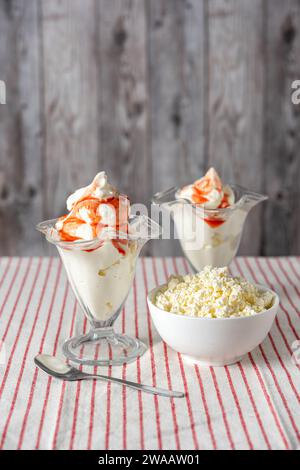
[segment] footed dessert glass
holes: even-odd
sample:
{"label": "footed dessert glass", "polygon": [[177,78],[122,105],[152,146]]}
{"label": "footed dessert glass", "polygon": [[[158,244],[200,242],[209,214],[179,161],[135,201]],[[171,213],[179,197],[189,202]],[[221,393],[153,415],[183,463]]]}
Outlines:
{"label": "footed dessert glass", "polygon": [[38,224],[37,229],[45,235],[47,241],[55,245],[58,250],[74,293],[90,325],[90,331],[86,334],[68,339],[63,346],[63,351],[66,357],[76,363],[87,365],[120,365],[133,361],[147,350],[146,346],[138,339],[114,332],[113,326],[121,311],[130,289],[135,275],[136,263],[142,248],[147,241],[160,235],[160,226],[145,216],[131,216],[129,220],[128,233],[107,232],[103,237],[88,241],[84,240],[69,242],[59,240],[54,229],[57,219],[46,221]]}
{"label": "footed dessert glass", "polygon": [[152,199],[153,204],[157,205],[166,210],[173,218],[179,240],[184,254],[192,268],[196,272],[202,270],[206,265],[210,265],[214,267],[221,267],[229,265],[236,254],[238,250],[243,232],[244,224],[249,213],[252,208],[264,200],[268,199],[268,197],[248,190],[238,185],[231,184],[230,186],[235,195],[235,203],[228,207],[216,209],[206,209],[201,205],[196,204],[187,199],[180,197],[180,189],[175,187],[154,195]]}

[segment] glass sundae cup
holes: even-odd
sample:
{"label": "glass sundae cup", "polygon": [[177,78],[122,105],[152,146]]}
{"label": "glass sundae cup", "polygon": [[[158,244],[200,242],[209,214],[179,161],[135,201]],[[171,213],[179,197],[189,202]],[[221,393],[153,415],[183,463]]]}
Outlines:
{"label": "glass sundae cup", "polygon": [[45,235],[47,241],[55,245],[58,250],[74,293],[90,325],[90,331],[86,334],[68,339],[63,346],[63,351],[66,357],[76,363],[87,365],[120,365],[131,362],[146,351],[146,346],[138,339],[114,332],[113,326],[121,311],[130,289],[135,275],[136,263],[142,248],[147,241],[160,236],[160,226],[145,216],[130,216],[128,220],[128,229],[125,233],[111,230],[102,233],[99,238],[88,240],[64,241],[60,240],[55,229],[58,219],[49,220],[38,224],[37,229]]}
{"label": "glass sundae cup", "polygon": [[162,192],[155,194],[152,199],[153,204],[158,205],[173,217],[175,228],[184,254],[194,271],[200,271],[204,266],[209,265],[216,267],[228,266],[236,254],[239,247],[243,231],[245,221],[251,209],[259,203],[269,198],[268,197],[248,190],[238,185],[231,184],[230,187],[234,195],[234,203],[227,207],[214,209],[208,209],[199,204],[195,204],[189,199],[183,198],[181,188],[174,187]]}

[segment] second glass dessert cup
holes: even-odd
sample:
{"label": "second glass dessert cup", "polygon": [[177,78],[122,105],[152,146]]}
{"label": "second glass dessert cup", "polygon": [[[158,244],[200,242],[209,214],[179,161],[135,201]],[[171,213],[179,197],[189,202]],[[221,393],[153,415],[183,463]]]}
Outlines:
{"label": "second glass dessert cup", "polygon": [[232,184],[230,186],[235,195],[235,203],[228,207],[216,209],[206,209],[201,205],[193,203],[186,199],[180,197],[180,188],[173,187],[165,191],[155,194],[152,199],[152,203],[166,210],[166,213],[173,218],[179,240],[184,254],[194,272],[201,271],[205,266],[210,265],[214,267],[219,267],[228,266],[232,261],[238,250],[243,232],[244,224],[251,209],[268,198],[267,196],[253,192],[238,185]]}
{"label": "second glass dessert cup", "polygon": [[135,275],[136,263],[142,248],[147,241],[160,236],[160,226],[145,216],[133,216],[129,218],[128,233],[120,233],[111,232],[98,239],[87,241],[83,240],[71,242],[60,241],[56,235],[55,226],[57,219],[42,222],[36,228],[45,235],[46,239],[57,247],[73,291],[90,325],[90,331],[86,334],[71,338],[64,343],[63,350],[66,357],[72,361],[80,364],[105,366],[110,365],[120,365],[134,361],[146,351],[146,345],[138,339],[122,334],[115,333],[113,326],[115,321],[119,316],[132,285]]}

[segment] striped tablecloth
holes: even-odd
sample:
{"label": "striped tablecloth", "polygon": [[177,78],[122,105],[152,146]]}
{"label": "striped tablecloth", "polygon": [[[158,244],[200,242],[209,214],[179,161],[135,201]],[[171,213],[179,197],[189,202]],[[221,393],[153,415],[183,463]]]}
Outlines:
{"label": "striped tablecloth", "polygon": [[[239,364],[218,368],[207,368],[185,363],[181,356],[169,348],[160,340],[150,319],[146,303],[146,294],[149,289],[165,281],[167,275],[174,272],[184,273],[188,268],[183,258],[146,258],[139,260],[135,282],[122,314],[116,324],[116,329],[139,337],[149,345],[149,349],[143,357],[133,364],[113,369],[113,374],[127,379],[186,391],[186,398],[174,400],[142,394],[119,386],[94,382],[64,383],[50,378],[35,368],[32,357],[39,352],[61,355],[61,347],[64,340],[72,335],[80,333],[87,328],[58,258],[0,258],[0,337],[1,341],[0,364],[0,448],[7,449],[219,449],[294,449],[300,445],[300,367],[291,358],[300,333],[300,259],[294,258],[237,258],[230,268],[233,274],[239,273],[249,279],[268,285],[280,294],[281,302],[279,315],[268,337],[261,346],[249,354]],[[111,368],[101,368],[102,373],[112,373]],[[300,364],[300,346],[298,346],[298,358]]]}

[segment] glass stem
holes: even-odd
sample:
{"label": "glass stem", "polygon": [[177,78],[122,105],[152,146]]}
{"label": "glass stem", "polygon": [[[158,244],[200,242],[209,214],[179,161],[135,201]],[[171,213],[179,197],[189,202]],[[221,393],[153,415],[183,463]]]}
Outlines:
{"label": "glass stem", "polygon": [[90,338],[94,341],[99,340],[106,337],[114,336],[114,331],[112,326],[106,327],[96,327],[93,325],[89,333]]}

